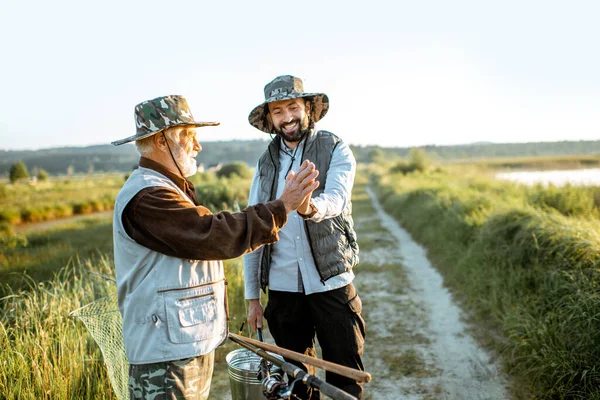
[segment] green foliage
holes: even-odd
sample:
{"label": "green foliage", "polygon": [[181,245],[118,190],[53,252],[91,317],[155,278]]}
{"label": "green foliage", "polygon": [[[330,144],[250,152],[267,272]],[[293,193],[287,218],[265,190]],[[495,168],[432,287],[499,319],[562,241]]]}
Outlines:
{"label": "green foliage", "polygon": [[229,178],[235,175],[241,178],[252,178],[252,170],[248,166],[248,165],[242,162],[233,162],[222,166],[222,168],[216,172],[216,176],[220,178]]}
{"label": "green foliage", "polygon": [[20,161],[18,161],[12,165],[9,171],[9,179],[11,183],[15,183],[21,179],[25,179],[29,177],[29,173],[26,166],[24,162]]}
{"label": "green foliage", "polygon": [[427,155],[423,149],[419,148],[412,148],[409,153],[409,161],[403,160],[397,161],[390,169],[390,173],[401,173],[405,175],[415,171],[420,172],[424,172],[428,170],[432,164],[431,159]]}
{"label": "green foliage", "polygon": [[[60,270],[51,281],[39,283],[29,280],[30,288],[26,291],[2,290],[8,293],[0,302],[0,345],[3,350],[0,354],[0,391],[4,399],[11,400],[30,398],[49,399],[116,399],[107,376],[102,355],[82,324],[69,316],[70,312],[114,290],[111,286],[92,276],[77,272],[75,267],[71,266]],[[99,272],[109,275],[111,270],[108,262],[104,261],[93,267]],[[88,263],[84,268],[93,269]]]}
{"label": "green foliage", "polygon": [[383,150],[379,147],[377,146],[368,152],[366,161],[369,163],[376,163],[381,162],[385,160],[385,154]]}
{"label": "green foliage", "polygon": [[600,337],[597,333],[597,317],[600,313],[600,221],[590,203],[597,191],[593,188],[568,187],[564,189],[536,187],[527,189],[511,183],[494,181],[468,174],[454,175],[447,173],[408,174],[401,179],[380,172],[372,181],[385,209],[401,222],[414,238],[426,246],[429,254],[444,277],[444,282],[467,308],[469,313],[488,329],[479,332],[482,339],[494,344],[507,369],[523,383],[514,390],[526,398],[589,399],[598,397],[597,389],[600,385]]}
{"label": "green foliage", "polygon": [[566,216],[583,216],[598,215],[598,204],[593,192],[587,188],[567,184],[560,187],[553,185],[549,185],[546,187],[539,185],[534,186],[530,191],[529,196],[529,200],[533,206],[542,208],[547,207],[555,210]]}
{"label": "green foliage", "polygon": [[28,242],[26,237],[15,233],[14,229],[10,223],[3,221],[5,222],[0,222],[0,252],[5,252],[11,249],[22,247],[26,247]]}
{"label": "green foliage", "polygon": [[[224,210],[237,211],[237,206],[241,209],[247,206],[249,190],[251,182],[251,178],[240,178],[237,174],[233,174],[231,178],[219,177],[213,172],[200,172],[189,178],[195,186],[197,196],[199,200],[200,204],[208,208],[214,213]],[[252,171],[250,171],[250,176],[252,176]]]}
{"label": "green foliage", "polygon": [[431,165],[431,161],[422,148],[412,148],[409,153],[409,160],[411,165],[414,166],[414,169],[421,172],[425,171]]}
{"label": "green foliage", "polygon": [[15,185],[7,189],[5,197],[0,196],[0,221],[5,221],[14,224],[47,221],[65,217],[75,214],[81,214],[112,209],[115,196],[123,184],[119,174],[108,175],[104,174],[89,176],[76,176],[70,179],[68,183],[61,181],[61,178],[50,178],[35,185]]}
{"label": "green foliage", "polygon": [[39,169],[37,175],[37,179],[42,182],[48,180],[49,176],[48,172],[47,171],[43,169]]}
{"label": "green foliage", "polygon": [[404,160],[399,160],[401,161],[398,161],[390,168],[390,172],[396,174],[394,173],[399,173],[406,174],[415,171],[415,169],[414,165],[413,165],[408,162]]}
{"label": "green foliage", "polygon": [[[35,398],[52,399],[116,399],[107,375],[103,356],[81,321],[69,317],[69,313],[105,295],[115,293],[114,283],[102,279],[95,274],[111,277],[115,274],[112,259],[112,228],[110,223],[102,220],[87,220],[45,233],[29,236],[29,248],[14,249],[9,253],[0,250],[0,258],[8,256],[0,265],[0,354],[0,397],[10,400]],[[230,317],[232,326],[239,327],[245,316],[245,309],[242,262],[240,258],[225,261],[225,273],[228,283]],[[216,362],[213,382],[229,382],[225,356],[237,346],[228,342],[218,348],[215,355]],[[211,391],[214,398],[223,398],[230,392],[228,385]]]}

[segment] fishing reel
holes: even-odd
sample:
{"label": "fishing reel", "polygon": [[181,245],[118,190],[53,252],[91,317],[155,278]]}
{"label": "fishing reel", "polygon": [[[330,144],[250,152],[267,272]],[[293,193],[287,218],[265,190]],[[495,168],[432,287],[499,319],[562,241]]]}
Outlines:
{"label": "fishing reel", "polygon": [[286,400],[291,398],[293,386],[289,387],[287,382],[284,379],[282,372],[276,371],[271,372],[272,363],[265,359],[262,359],[260,363],[260,367],[256,377],[261,381],[264,396],[269,400]]}
{"label": "fishing reel", "polygon": [[[272,369],[273,363],[264,358],[262,358],[260,363],[257,375],[258,380],[260,381],[263,389],[263,395],[269,400],[286,400],[295,399],[298,398],[291,393],[296,382],[296,379],[289,386],[284,377],[285,375],[281,369]],[[257,331],[259,341],[264,342],[261,328],[258,328]]]}

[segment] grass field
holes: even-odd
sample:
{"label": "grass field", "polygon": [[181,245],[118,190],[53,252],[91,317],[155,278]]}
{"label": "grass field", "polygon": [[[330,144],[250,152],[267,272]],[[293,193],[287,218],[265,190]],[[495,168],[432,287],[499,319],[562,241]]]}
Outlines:
{"label": "grass field", "polygon": [[501,355],[510,374],[522,380],[522,390],[514,395],[529,394],[518,398],[579,399],[600,398],[600,338],[598,334],[600,279],[600,222],[598,215],[597,188],[531,188],[494,180],[465,170],[459,175],[439,169],[407,174],[392,174],[383,166],[373,176],[372,181],[384,206],[416,239],[427,247],[430,255],[444,276],[445,283],[451,288],[478,324],[488,329],[477,333],[483,342],[492,344]]}
{"label": "grass field", "polygon": [[[389,172],[391,165],[380,164],[369,170],[362,168],[358,172],[372,177],[371,183],[388,212],[396,217],[415,238],[426,246],[449,286],[470,312],[475,321],[486,328],[477,335],[499,351],[511,375],[522,378],[524,388],[536,399],[600,399],[597,390],[600,385],[600,344],[599,329],[600,257],[599,188],[558,188],[526,187],[490,179],[488,174],[474,166],[446,166],[406,174]],[[67,315],[72,311],[115,290],[114,284],[98,278],[95,273],[113,276],[111,219],[90,217],[44,232],[31,232],[15,235],[11,225],[0,234],[0,346],[0,397],[8,399],[36,398],[45,399],[110,399],[114,397],[99,350],[82,324]],[[52,204],[64,204],[96,198],[112,198],[123,183],[123,177],[115,176],[97,186],[81,186],[76,182],[57,182],[55,187],[3,186],[0,190],[1,209],[52,209]],[[199,174],[193,178],[200,198],[216,210],[236,203],[244,208],[249,181],[234,177],[224,181],[210,175]],[[246,316],[240,258],[225,262],[233,330],[237,330]],[[217,349],[213,389],[215,394],[229,391],[225,355],[238,345],[229,343]],[[360,247],[367,249],[373,245],[367,239]],[[358,200],[356,212],[361,212],[361,204]]]}
{"label": "grass field", "polygon": [[67,177],[53,177],[46,181],[32,183],[0,184],[0,221],[13,225],[57,219],[63,218],[78,214],[85,214],[112,209],[115,197],[124,182],[124,174],[95,174]]}

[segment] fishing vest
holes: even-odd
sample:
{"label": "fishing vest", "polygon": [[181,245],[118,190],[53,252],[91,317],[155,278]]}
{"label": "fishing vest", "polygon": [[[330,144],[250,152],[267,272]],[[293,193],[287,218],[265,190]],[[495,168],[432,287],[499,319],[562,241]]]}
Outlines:
{"label": "fishing vest", "polygon": [[[349,199],[347,205],[340,215],[317,223],[309,220],[304,221],[310,247],[322,283],[332,277],[351,270],[359,261],[359,249],[351,215],[352,205]],[[317,197],[324,192],[326,179],[333,152],[342,139],[332,133],[325,131],[319,131],[308,136],[302,152],[302,161],[307,159],[313,162],[319,172],[319,187],[312,193],[312,197]],[[260,158],[258,164],[260,180],[260,189],[259,202],[267,202],[275,199],[277,191],[280,166],[279,160],[280,140],[273,140]],[[269,282],[272,244],[262,246],[260,260],[260,281],[261,289],[265,292]]]}
{"label": "fishing vest", "polygon": [[151,169],[139,167],[130,176],[116,198],[113,221],[114,256],[118,293],[118,306],[123,318],[123,338],[128,359],[131,364],[144,364],[182,359],[206,354],[213,350],[226,339],[228,330],[227,321],[225,279],[222,261],[205,261],[181,259],[159,253],[137,244],[126,232],[122,223],[122,213],[129,202],[141,189],[158,186],[175,190],[185,199],[193,203],[179,187],[165,176]]}

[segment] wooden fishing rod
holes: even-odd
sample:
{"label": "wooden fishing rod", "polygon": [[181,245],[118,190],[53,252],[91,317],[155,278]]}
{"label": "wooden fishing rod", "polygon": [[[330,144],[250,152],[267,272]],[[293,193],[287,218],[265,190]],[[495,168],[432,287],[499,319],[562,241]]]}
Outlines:
{"label": "wooden fishing rod", "polygon": [[[248,342],[248,338],[229,333],[229,338],[241,346],[255,353],[259,356],[275,365],[279,366],[288,376],[295,379],[294,383],[289,388],[286,384],[283,392],[279,392],[269,393],[268,398],[289,399],[292,394],[292,387],[296,381],[303,381],[307,386],[317,388],[323,394],[335,400],[358,400],[357,398],[338,388],[328,383],[313,375],[311,375],[297,366],[288,362],[281,360],[263,349],[253,345]],[[257,341],[250,339],[253,343]],[[265,386],[264,379],[262,385]],[[268,393],[262,392],[266,395]]]}
{"label": "wooden fishing rod", "polygon": [[229,337],[237,343],[241,340],[256,347],[282,356],[289,359],[320,368],[326,371],[332,372],[360,382],[371,382],[371,376],[369,373],[337,364],[296,352],[263,342],[229,332]]}

